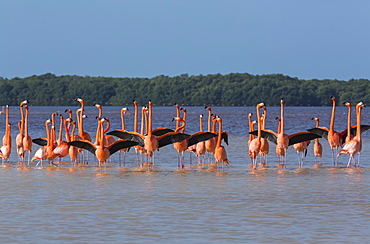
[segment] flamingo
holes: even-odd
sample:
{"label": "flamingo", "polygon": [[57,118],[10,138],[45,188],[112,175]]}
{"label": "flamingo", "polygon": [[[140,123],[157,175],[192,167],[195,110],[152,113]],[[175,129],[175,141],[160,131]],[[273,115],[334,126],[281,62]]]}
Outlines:
{"label": "flamingo", "polygon": [[[139,110],[139,106],[137,101],[133,100],[134,110],[134,122],[133,131],[134,133],[138,133],[138,124]],[[138,164],[139,166],[141,163],[141,157],[139,157],[139,153],[140,155],[144,153],[145,153],[143,147],[139,145],[135,145],[134,147]],[[143,126],[144,122],[144,113],[142,108],[142,120],[143,118],[142,125],[143,130],[144,128]],[[122,117],[121,115],[122,125],[122,130],[124,130],[125,129],[123,125],[124,125],[124,120],[123,122]],[[143,134],[144,132],[140,133]]]}
{"label": "flamingo", "polygon": [[[277,144],[276,147],[276,154],[278,157],[278,161],[279,163],[283,162],[283,158],[285,157],[285,151],[280,148]],[[281,119],[277,117],[274,119],[278,121],[278,128],[277,132],[278,134],[281,133]]]}
{"label": "flamingo", "polygon": [[24,105],[26,111],[25,116],[25,127],[24,125],[25,134],[23,138],[23,147],[24,153],[28,152],[28,159],[27,161],[29,165],[30,160],[30,156],[32,152],[32,140],[30,136],[29,135],[29,120],[28,122],[29,114],[29,109],[28,105]]}
{"label": "flamingo", "polygon": [[[286,134],[285,135],[284,124],[284,102],[282,99],[280,102],[281,107],[280,128],[280,133],[276,133],[270,130],[265,130],[261,131],[261,135],[262,137],[267,139],[277,145],[278,148],[276,149],[283,158],[283,166],[286,167],[286,152],[288,148],[288,146],[304,141],[308,141],[320,137],[319,135],[313,133],[307,132],[298,132],[290,135]],[[258,134],[258,131],[251,132],[255,135]]]}
{"label": "flamingo", "polygon": [[[202,156],[204,159],[205,151],[206,153],[205,141],[202,141],[198,143],[197,142],[195,152],[198,159],[198,163],[202,163]],[[200,132],[203,132],[203,115],[200,115],[199,118]]]}
{"label": "flamingo", "polygon": [[258,129],[257,138],[255,138],[251,141],[249,146],[248,153],[250,156],[252,160],[252,164],[254,169],[255,169],[257,165],[256,160],[257,162],[257,156],[260,152],[261,148],[261,132],[262,128],[263,118],[260,117],[260,107],[261,109],[264,105],[264,103],[260,103],[256,105],[257,118],[258,122]]}
{"label": "flamingo", "polygon": [[[322,146],[320,142],[319,143],[319,138],[317,138],[315,139],[314,148],[314,154],[316,161],[317,159],[318,158],[322,158]],[[315,117],[313,117],[312,120],[315,120],[316,124],[316,128],[320,127],[319,126],[319,119]]]}
{"label": "flamingo", "polygon": [[[361,134],[361,113],[362,109],[365,105],[361,102],[356,105],[357,125],[356,132],[356,136],[352,139],[346,143],[346,144],[343,148],[338,154],[338,156],[342,154],[348,154],[349,156],[349,160],[347,164],[347,167],[349,167],[353,159],[355,161],[354,157],[355,154],[360,152],[361,148],[362,141]],[[355,166],[356,166],[356,162],[355,162]]]}
{"label": "flamingo", "polygon": [[[249,113],[247,117],[248,118],[249,132],[253,132],[254,130],[254,124],[256,123],[253,123],[252,118],[253,114],[251,113]],[[251,141],[256,137],[252,134],[249,134],[248,147],[249,148]]]}
{"label": "flamingo", "polygon": [[19,128],[19,134],[17,134],[16,139],[17,151],[18,157],[20,162],[24,162],[24,151],[23,147],[24,129],[24,124],[25,120],[24,115],[23,106],[27,104],[29,100],[25,100],[21,102],[19,107],[20,107],[21,120]]}
{"label": "flamingo", "polygon": [[[40,162],[42,167],[42,162],[47,159],[47,151],[48,145],[45,145],[38,149],[35,154],[32,158],[31,162],[36,161],[34,160],[38,160],[40,161],[36,164],[36,168]],[[47,143],[49,144],[51,137],[49,127],[50,122],[51,124],[51,120],[49,119],[45,121],[45,124],[47,136]]]}
{"label": "flamingo", "polygon": [[9,107],[10,106],[6,105],[5,112],[5,124],[6,126],[5,133],[3,137],[3,145],[8,145],[10,143],[11,145],[11,137],[9,140],[9,135],[7,135],[7,126],[9,123]]}
{"label": "flamingo", "polygon": [[347,133],[345,139],[345,143],[347,143],[354,137],[351,133],[351,106],[352,108],[351,103],[345,102],[344,101],[344,106],[345,104],[348,108],[348,112],[347,125]]}
{"label": "flamingo", "polygon": [[[125,131],[125,114],[128,109],[129,108],[123,107],[125,108],[121,108],[121,127],[122,131]],[[124,157],[123,162],[125,164],[126,153],[128,150],[128,148],[123,148],[125,149],[120,150],[119,159],[119,164],[121,167],[121,152],[123,152],[124,153]],[[106,135],[105,138],[108,145],[115,142],[115,141],[114,137],[110,135]],[[109,129],[110,127],[110,123],[108,119],[108,125],[104,132],[105,134]],[[135,125],[134,125],[134,132],[136,130],[137,132],[137,126],[135,129]],[[135,124],[135,120],[134,118],[134,124]],[[137,144],[136,146],[138,146]]]}
{"label": "flamingo", "polygon": [[109,157],[119,150],[123,148],[131,147],[138,144],[137,142],[129,141],[125,141],[121,140],[114,143],[108,146],[105,146],[104,133],[103,134],[104,127],[103,129],[103,124],[105,120],[104,118],[100,118],[99,120],[100,136],[98,145],[96,145],[87,140],[79,141],[74,141],[67,143],[70,145],[78,147],[83,148],[94,154],[98,160],[100,166],[105,163]]}
{"label": "flamingo", "polygon": [[293,148],[296,150],[298,158],[299,167],[303,167],[303,164],[304,158],[307,154],[307,149],[310,143],[310,141],[302,141],[304,142],[300,142],[293,145]]}
{"label": "flamingo", "polygon": [[263,118],[257,117],[258,121],[258,130],[257,137],[252,140],[249,146],[248,152],[252,160],[252,165],[253,169],[256,169],[257,165],[257,156],[260,152],[261,146],[261,126]]}
{"label": "flamingo", "polygon": [[[254,126],[257,122],[256,121],[252,121],[251,118],[253,114],[251,113],[248,114],[249,131],[249,132],[253,132],[254,130]],[[250,144],[253,140],[254,138],[255,140],[255,136],[253,134],[249,134],[248,147],[248,155],[251,159],[252,164],[253,166],[253,156],[250,152],[249,150]]]}
{"label": "flamingo", "polygon": [[[77,165],[78,155],[78,148],[73,146],[70,146],[69,149],[69,155],[72,162],[76,165]],[[70,120],[70,122],[72,125],[72,130],[71,132],[69,141],[67,140],[69,142],[78,140],[82,139],[77,137],[79,136],[75,135],[76,123],[75,121]]]}
{"label": "flamingo", "polygon": [[91,137],[89,133],[84,131],[83,122],[83,117],[84,109],[85,105],[84,100],[80,99],[82,98],[77,98],[76,101],[78,101],[81,105],[81,112],[79,114],[78,127],[79,135],[83,140],[87,140],[91,142],[92,141]]}
{"label": "flamingo", "polygon": [[[70,120],[68,119],[63,120],[63,118],[61,115],[60,117],[63,122],[63,123],[65,130],[67,141],[63,141],[61,140],[62,136],[62,133],[60,132],[58,141],[58,145],[53,151],[54,154],[60,159],[68,155],[69,153],[69,149],[70,145],[67,143],[71,141],[69,131],[67,128],[67,122]],[[60,131],[61,131],[62,131],[62,127],[60,127]]]}
{"label": "flamingo", "polygon": [[[185,132],[186,120],[186,116],[187,112],[186,109],[182,108],[180,109],[179,105],[175,104],[176,110],[176,116],[174,119],[176,122],[176,128],[175,132],[179,132],[183,133]],[[185,150],[187,150],[189,146],[187,140],[183,140],[178,142],[173,143],[174,148],[178,151],[178,169],[181,165],[181,168],[184,168],[184,154]],[[184,111],[183,112],[183,119],[180,118],[180,110]],[[183,124],[181,127],[179,121],[183,122]]]}
{"label": "flamingo", "polygon": [[[47,143],[46,148],[47,158],[49,161],[49,163],[54,165],[53,160],[58,156],[54,153],[54,149],[58,146],[57,145],[56,141],[54,137],[55,133],[55,129],[53,125],[51,125],[50,132],[50,138],[47,139]],[[52,121],[51,122],[52,124]]]}
{"label": "flamingo", "polygon": [[6,121],[5,126],[6,124],[5,134],[3,138],[3,146],[1,146],[0,151],[0,156],[2,159],[2,164],[8,160],[10,156],[11,152],[11,126],[9,122],[9,107],[7,104],[5,110]]}
{"label": "flamingo", "polygon": [[[73,114],[72,110],[68,109],[67,110],[66,108],[65,113],[68,113],[69,115],[67,127],[66,129],[69,131],[70,129],[71,123],[73,120]],[[66,133],[66,140],[68,140],[67,135]]]}
{"label": "flamingo", "polygon": [[264,103],[260,103],[256,105],[257,116],[258,126],[257,133],[257,137],[252,140],[249,145],[248,150],[248,154],[251,158],[252,159],[252,163],[254,170],[257,166],[257,156],[260,152],[261,148],[261,137],[262,123],[263,119],[261,119],[260,114],[260,107],[261,109],[264,105]]}
{"label": "flamingo", "polygon": [[[267,163],[267,156],[269,152],[269,147],[268,140],[264,138],[261,138],[261,145],[260,152],[259,152],[261,156],[261,165],[265,166]],[[265,130],[266,118],[267,114],[267,110],[265,106],[262,107],[262,108],[264,112],[262,116],[262,122],[261,129],[264,130]]]}
{"label": "flamingo", "polygon": [[216,120],[219,124],[219,130],[216,145],[214,153],[214,156],[217,164],[219,162],[226,164],[224,165],[229,165],[229,162],[227,157],[227,153],[224,147],[224,146],[221,145],[222,133],[223,133],[222,128],[222,119],[219,117],[217,117]]}

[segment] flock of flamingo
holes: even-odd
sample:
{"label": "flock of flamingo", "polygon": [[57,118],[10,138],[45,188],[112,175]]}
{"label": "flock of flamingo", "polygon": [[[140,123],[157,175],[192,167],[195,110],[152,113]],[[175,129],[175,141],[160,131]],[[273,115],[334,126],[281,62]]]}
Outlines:
{"label": "flock of flamingo", "polygon": [[[281,113],[280,118],[275,118],[279,121],[277,133],[265,129],[266,110],[263,103],[257,104],[256,108],[257,112],[257,122],[251,120],[252,114],[248,115],[250,134],[248,145],[248,153],[251,158],[253,168],[257,168],[257,156],[260,155],[260,163],[262,166],[266,165],[266,156],[269,151],[269,145],[267,139],[276,145],[276,154],[278,155],[279,167],[286,167],[286,154],[288,146],[292,145],[297,152],[299,165],[301,168],[303,165],[303,160],[307,152],[307,148],[311,140],[315,139],[314,146],[314,153],[316,161],[322,157],[322,147],[318,138],[324,137],[327,140],[332,151],[332,158],[333,166],[338,166],[338,158],[341,154],[345,154],[349,155],[348,166],[360,167],[360,153],[362,149],[362,143],[361,134],[370,129],[370,125],[361,125],[361,112],[365,104],[361,102],[356,104],[355,108],[357,119],[357,125],[351,125],[351,113],[352,107],[350,103],[344,103],[348,108],[348,121],[347,128],[341,132],[334,131],[334,126],[336,106],[336,101],[335,97],[331,97],[332,101],[332,110],[330,124],[330,128],[323,127],[319,127],[319,118],[311,118],[316,121],[316,127],[303,132],[299,132],[289,135],[285,134],[284,127],[284,100],[280,101],[281,109]],[[264,113],[260,117],[260,109],[264,108]],[[258,122],[258,128],[255,132],[254,125]],[[356,153],[358,156],[357,162],[355,158]],[[340,146],[342,149],[338,151]]]}
{"label": "flock of flamingo", "polygon": [[[162,147],[172,144],[178,153],[178,168],[185,168],[184,154],[187,150],[198,158],[198,164],[202,166],[208,153],[208,162],[215,161],[209,165],[217,166],[229,164],[225,148],[221,144],[223,140],[228,145],[228,133],[222,129],[222,120],[219,116],[212,114],[211,107],[205,107],[208,111],[208,130],[203,132],[203,115],[199,115],[199,132],[190,135],[185,133],[186,121],[186,110],[175,103],[176,115],[173,119],[176,123],[176,129],[160,128],[152,129],[152,104],[149,100],[148,106],[143,107],[141,113],[141,129],[139,133],[139,104],[134,100],[134,121],[133,132],[125,129],[125,115],[128,108],[121,108],[121,129],[108,132],[110,125],[109,119],[103,117],[102,107],[98,104],[93,104],[100,110],[97,119],[97,128],[94,142],[90,135],[84,130],[83,121],[85,117],[84,113],[85,105],[84,100],[78,98],[81,107],[76,110],[76,120],[73,120],[73,110],[65,110],[70,115],[65,119],[60,115],[59,133],[57,139],[55,113],[51,114],[51,118],[45,121],[46,138],[32,139],[29,134],[29,109],[27,100],[21,102],[19,107],[21,119],[18,123],[19,132],[16,137],[17,154],[20,163],[31,163],[38,160],[37,165],[42,164],[44,160],[48,160],[49,164],[56,166],[60,165],[61,159],[69,155],[71,161],[74,165],[87,163],[86,150],[94,154],[99,165],[105,165],[110,156],[117,152],[124,155],[123,163],[125,163],[125,154],[131,148],[135,149],[138,167],[148,166],[153,168],[155,151]],[[362,144],[361,134],[370,129],[369,125],[361,125],[361,111],[365,105],[361,102],[356,105],[357,125],[351,125],[350,121],[352,108],[350,103],[344,103],[348,108],[348,128],[341,132],[335,132],[334,127],[336,104],[336,99],[332,97],[332,110],[330,128],[319,127],[319,118],[312,118],[316,123],[316,127],[303,132],[296,133],[289,135],[285,134],[284,125],[284,103],[281,99],[281,115],[278,119],[278,127],[277,132],[265,129],[266,108],[263,102],[256,105],[257,121],[252,121],[252,113],[248,114],[249,128],[248,154],[251,159],[251,167],[256,170],[259,157],[260,167],[267,167],[267,155],[269,151],[269,141],[275,144],[280,167],[286,168],[286,155],[288,147],[292,144],[298,155],[299,167],[303,167],[303,162],[310,141],[314,139],[314,155],[317,160],[322,157],[322,147],[318,139],[322,137],[328,141],[331,149],[333,166],[338,166],[338,157],[342,154],[350,155],[347,166],[359,167]],[[8,161],[11,153],[11,142],[9,116],[9,106],[5,106],[6,128],[3,143],[0,149],[0,155],[3,164]],[[33,143],[41,146],[31,158]],[[120,166],[122,161],[120,155],[119,160]],[[63,130],[65,134],[65,140],[63,140]],[[257,130],[253,129],[257,123]],[[357,162],[354,156],[358,155]],[[74,134],[77,128],[78,133]]]}
{"label": "flock of flamingo", "polygon": [[[173,119],[176,123],[176,129],[160,128],[152,129],[152,104],[149,100],[148,106],[142,108],[141,132],[138,131],[138,124],[139,112],[138,103],[134,100],[134,127],[132,132],[125,129],[125,115],[127,108],[121,108],[121,117],[122,129],[109,132],[110,126],[110,120],[102,116],[102,106],[98,104],[93,104],[99,109],[99,113],[97,117],[97,129],[94,143],[88,132],[84,131],[83,120],[85,117],[84,113],[85,105],[84,100],[79,98],[75,100],[81,104],[80,108],[76,110],[76,122],[73,118],[73,112],[67,109],[65,112],[69,114],[68,118],[64,119],[60,114],[60,121],[58,139],[57,137],[55,117],[56,113],[51,113],[51,119],[45,120],[46,138],[41,138],[31,139],[29,132],[29,109],[27,100],[20,102],[20,108],[21,120],[18,122],[19,132],[16,137],[17,154],[19,162],[29,164],[35,161],[38,161],[36,165],[42,164],[44,160],[48,160],[50,165],[59,166],[61,159],[69,155],[71,161],[75,166],[79,163],[87,163],[85,152],[88,151],[94,154],[100,166],[105,164],[112,154],[119,152],[125,154],[130,148],[134,148],[136,152],[139,168],[146,164],[150,169],[154,164],[154,155],[156,150],[172,143],[178,152],[178,168],[184,168],[184,152],[189,151],[195,153],[200,163],[207,150],[213,154],[216,162],[228,165],[228,161],[225,148],[220,144],[223,139],[227,144],[227,133],[222,130],[222,119],[217,116],[213,116],[213,130],[210,129],[211,117],[211,108],[208,108],[209,112],[209,124],[208,131],[203,131],[202,127],[202,116],[200,116],[200,131],[191,135],[185,133],[186,119],[186,109],[182,108],[176,104],[176,115]],[[3,140],[3,145],[0,149],[0,155],[3,164],[8,161],[11,153],[11,142],[9,118],[9,107],[6,105],[5,114],[7,127]],[[32,143],[42,146],[34,153],[31,159],[32,149]],[[219,132],[215,134],[216,126],[218,122]],[[63,140],[63,131],[65,131],[65,140]],[[119,162],[121,166],[121,156]],[[76,129],[79,131],[75,134]],[[112,136],[119,137],[116,139]]]}

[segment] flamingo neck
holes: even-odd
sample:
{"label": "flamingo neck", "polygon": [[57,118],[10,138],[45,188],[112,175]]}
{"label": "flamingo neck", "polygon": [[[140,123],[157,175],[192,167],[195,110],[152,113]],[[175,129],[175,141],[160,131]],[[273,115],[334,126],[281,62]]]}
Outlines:
{"label": "flamingo neck", "polygon": [[64,117],[60,116],[60,121],[59,134],[58,139],[60,143],[62,140],[63,125],[63,118]]}
{"label": "flamingo neck", "polygon": [[75,131],[76,127],[76,123],[73,123],[72,125],[71,138],[72,139],[74,140]]}
{"label": "flamingo neck", "polygon": [[6,106],[5,114],[6,118],[6,124],[5,122],[6,126],[6,129],[5,136],[9,137],[10,136],[10,132],[9,117],[9,108],[7,104]]}
{"label": "flamingo neck", "polygon": [[147,134],[150,135],[152,135],[152,104],[153,103],[149,102],[149,106],[148,107],[149,111],[148,124]]}
{"label": "flamingo neck", "polygon": [[102,107],[100,106],[98,107],[99,111],[98,117],[101,118],[102,118]]}
{"label": "flamingo neck", "polygon": [[208,132],[211,132],[211,110],[209,107],[208,112]]}
{"label": "flamingo neck", "polygon": [[361,140],[361,114],[362,106],[359,106],[357,110],[356,108],[357,122],[356,135],[359,141],[360,140]]}
{"label": "flamingo neck", "polygon": [[6,105],[5,116],[6,116],[6,120],[5,124],[8,125],[9,123],[9,109],[8,105]]}
{"label": "flamingo neck", "polygon": [[[180,117],[180,106],[176,104],[175,106],[176,110],[176,117]],[[180,125],[180,121],[176,120],[176,130]]]}
{"label": "flamingo neck", "polygon": [[145,121],[145,111],[146,110],[142,109],[142,113],[141,128],[141,134],[144,135],[144,131]]}
{"label": "flamingo neck", "polygon": [[70,142],[71,140],[71,139],[68,126],[67,125],[67,120],[64,120],[64,127],[66,135],[67,142]]}
{"label": "flamingo neck", "polygon": [[26,109],[25,122],[24,121],[25,126],[24,128],[25,132],[25,136],[28,137],[29,133],[28,135],[28,122],[29,110],[27,105]]}
{"label": "flamingo neck", "polygon": [[351,132],[350,134],[351,130],[351,106],[349,103],[348,108],[348,114],[347,129],[347,141],[349,141],[351,136]]}
{"label": "flamingo neck", "polygon": [[[125,111],[123,110],[121,110],[121,129],[124,130],[125,130],[125,121],[124,117]],[[136,132],[135,129],[134,127],[134,132]]]}
{"label": "flamingo neck", "polygon": [[332,111],[330,125],[330,131],[334,131],[334,124],[335,116],[336,106],[336,102],[337,101],[333,100]]}
{"label": "flamingo neck", "polygon": [[[110,128],[110,121],[109,120],[105,120],[107,121],[107,126],[105,130],[104,128],[103,134],[107,133]],[[124,128],[123,129],[124,131]]]}
{"label": "flamingo neck", "polygon": [[136,103],[134,103],[134,132],[138,132],[138,104]]}
{"label": "flamingo neck", "polygon": [[104,125],[103,127],[104,119],[103,121],[99,121],[100,127],[100,142],[99,144],[103,149],[105,145],[104,134]]}
{"label": "flamingo neck", "polygon": [[284,105],[285,104],[281,103],[281,116],[280,133],[283,134],[285,133],[284,126]]}
{"label": "flamingo neck", "polygon": [[[187,123],[185,123],[186,121],[186,114],[187,114],[185,109],[183,109],[183,119],[185,124]],[[182,129],[182,133],[185,133],[185,125],[183,125],[184,126],[180,129]]]}
{"label": "flamingo neck", "polygon": [[203,132],[203,118],[201,115],[199,118],[200,132]]}
{"label": "flamingo neck", "polygon": [[216,148],[221,146],[222,130],[222,119],[220,118],[216,120],[219,122],[219,129],[217,141],[216,146]]}
{"label": "flamingo neck", "polygon": [[47,122],[45,123],[47,135],[47,146],[50,147],[52,145],[50,131],[49,126],[50,122]]}
{"label": "flamingo neck", "polygon": [[258,140],[261,140],[261,133],[263,125],[263,122],[264,120],[262,116],[260,119],[259,117],[258,128],[258,135],[257,136]]}
{"label": "flamingo neck", "polygon": [[25,121],[23,108],[24,107],[20,106],[21,119],[20,132],[21,135],[24,135],[24,125]]}
{"label": "flamingo neck", "polygon": [[[175,131],[177,133],[181,130],[185,128],[186,124],[185,120],[182,119],[181,122],[183,123],[181,127],[180,125]],[[179,120],[178,120],[179,122],[181,121]]]}
{"label": "flamingo neck", "polygon": [[[314,120],[316,121],[316,128],[320,127],[319,126],[319,120],[318,119]],[[319,139],[317,137],[315,140],[316,143],[319,143]]]}

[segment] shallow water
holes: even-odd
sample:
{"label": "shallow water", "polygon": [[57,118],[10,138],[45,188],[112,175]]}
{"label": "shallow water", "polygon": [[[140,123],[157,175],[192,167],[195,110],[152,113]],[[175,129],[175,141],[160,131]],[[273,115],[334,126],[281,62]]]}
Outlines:
{"label": "shallow water", "polygon": [[[287,169],[276,168],[277,160],[271,143],[267,169],[250,170],[246,148],[247,138],[247,114],[256,110],[251,107],[214,107],[212,111],[223,118],[225,130],[229,132],[229,147],[225,145],[231,165],[215,171],[197,168],[196,158],[189,164],[189,154],[186,155],[186,170],[177,170],[177,153],[170,144],[156,153],[154,171],[136,172],[136,159],[134,151],[127,152],[125,167],[118,167],[118,153],[106,167],[98,168],[90,154],[88,166],[72,167],[70,163],[64,161],[60,168],[50,167],[45,162],[44,167],[24,166],[18,164],[14,146],[10,163],[0,168],[0,190],[1,198],[0,219],[0,236],[3,243],[24,242],[125,243],[203,243],[207,242],[236,243],[311,243],[315,242],[336,243],[365,243],[370,241],[367,225],[370,219],[370,198],[368,192],[370,181],[370,148],[369,133],[364,134],[363,151],[361,155],[361,168],[345,168],[348,157],[341,155],[338,168],[331,168],[331,153],[325,139],[320,139],[324,149],[324,155],[321,161],[322,167],[316,169],[311,144],[303,169],[299,169],[294,148],[289,148]],[[286,107],[286,122],[287,134],[302,131],[315,126],[311,118],[315,116],[320,117],[322,126],[329,126],[331,108],[321,107]],[[30,106],[30,134],[32,138],[45,137],[44,123],[52,112],[63,112],[68,107],[34,107]],[[154,127],[174,127],[172,119],[175,115],[174,107],[154,107]],[[203,107],[187,107],[188,113],[187,134],[198,131],[198,115],[207,113]],[[94,135],[97,111],[96,107],[86,107],[85,130]],[[119,107],[104,107],[104,117],[110,118],[113,129],[120,129]],[[279,107],[268,107],[267,128],[276,131],[277,124],[274,118],[279,116]],[[336,130],[343,130],[346,125],[346,108],[340,106],[337,110]],[[13,139],[17,133],[16,122],[19,118],[19,107],[10,107]],[[133,115],[126,115],[126,126],[128,130],[132,129]],[[368,112],[366,107],[363,111],[363,124],[370,124]],[[4,123],[0,123],[0,131],[4,131]]]}

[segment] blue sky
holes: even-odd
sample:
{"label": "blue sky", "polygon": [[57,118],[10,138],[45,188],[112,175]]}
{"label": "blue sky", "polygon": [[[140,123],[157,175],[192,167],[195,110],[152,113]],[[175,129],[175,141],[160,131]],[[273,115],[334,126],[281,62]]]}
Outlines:
{"label": "blue sky", "polygon": [[268,74],[279,73],[303,79],[334,79],[347,80],[353,78],[363,78],[370,79],[370,20],[369,16],[370,1],[288,0],[281,1],[271,0],[233,0],[229,1],[209,0],[138,0],[122,1],[65,0],[61,1],[41,0],[1,0],[0,5],[0,77],[10,78],[44,74],[49,72],[58,75],[79,75],[121,77],[152,77],[160,75],[176,76],[187,72],[189,75],[226,74],[234,72],[256,74]]}

